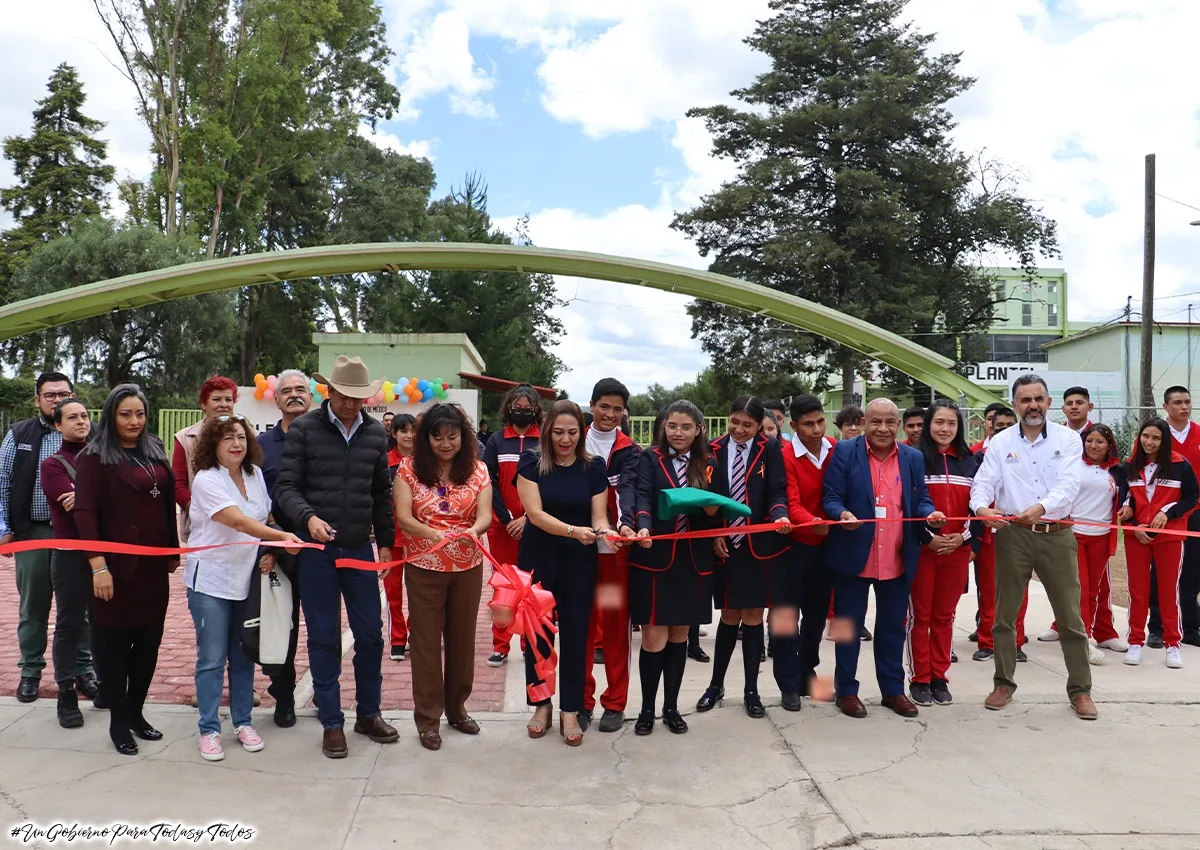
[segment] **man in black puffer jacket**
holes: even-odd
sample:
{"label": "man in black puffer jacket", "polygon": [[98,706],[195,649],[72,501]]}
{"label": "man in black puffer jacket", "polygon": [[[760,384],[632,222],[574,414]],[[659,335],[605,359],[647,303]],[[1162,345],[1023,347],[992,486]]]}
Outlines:
{"label": "man in black puffer jacket", "polygon": [[328,400],[321,407],[294,420],[287,432],[276,478],[274,512],[288,518],[297,534],[307,540],[325,544],[325,550],[305,549],[297,557],[301,602],[307,626],[309,661],[315,701],[324,732],[322,750],[329,759],[348,755],[340,697],[341,637],[339,630],[340,599],[344,596],[355,647],[354,662],[357,714],[354,730],[381,744],[398,741],[398,732],[381,718],[382,617],[378,579],[376,573],[335,567],[336,558],[374,560],[370,537],[373,528],[381,561],[390,561],[394,535],[391,483],[386,461],[387,443],[384,427],[362,411],[364,401],[377,393],[382,381],[370,381],[368,371],[360,358],[338,357],[328,379],[316,374],[315,379],[328,387]]}

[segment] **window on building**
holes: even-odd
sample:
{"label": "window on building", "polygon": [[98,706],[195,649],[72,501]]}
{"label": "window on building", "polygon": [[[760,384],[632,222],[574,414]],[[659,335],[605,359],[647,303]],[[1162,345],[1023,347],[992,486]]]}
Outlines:
{"label": "window on building", "polygon": [[1021,320],[1021,325],[1027,327],[1032,325],[1032,303],[1028,302],[1024,302],[1022,305]]}
{"label": "window on building", "polygon": [[993,334],[988,336],[988,359],[995,362],[1006,363],[1045,363],[1048,358],[1048,352],[1040,346],[1058,339],[1058,335],[1030,334]]}
{"label": "window on building", "polygon": [[1054,282],[1049,282],[1048,285],[1048,295],[1052,297],[1056,297],[1057,293],[1057,284]]}
{"label": "window on building", "polygon": [[1006,287],[1004,282],[997,282],[995,285],[995,299],[998,303],[1004,301],[1006,297]]}
{"label": "window on building", "polygon": [[1049,327],[1058,327],[1058,310],[1056,304],[1049,304],[1047,310],[1047,323]]}

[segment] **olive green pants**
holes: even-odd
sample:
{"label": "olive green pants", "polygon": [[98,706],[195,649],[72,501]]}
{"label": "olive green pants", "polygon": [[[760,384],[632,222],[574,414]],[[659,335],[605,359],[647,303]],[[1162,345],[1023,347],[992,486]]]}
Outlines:
{"label": "olive green pants", "polygon": [[1017,650],[1015,624],[1029,582],[1035,570],[1049,598],[1057,624],[1060,644],[1068,674],[1066,689],[1069,696],[1091,693],[1092,680],[1088,657],[1088,641],[1080,611],[1081,596],[1075,535],[1068,526],[1054,532],[1037,534],[1025,527],[1010,525],[996,532],[996,610],[993,630],[995,671],[993,684],[1015,690],[1017,686],[1014,680]]}
{"label": "olive green pants", "polygon": [[[46,665],[45,654],[48,642],[49,616],[54,594],[52,571],[52,549],[18,552],[15,556],[16,580],[19,597],[19,617],[17,634],[20,656],[21,676],[40,679]],[[87,599],[85,596],[82,628],[77,633],[78,649],[77,676],[92,672],[91,641],[86,615]],[[53,539],[54,535],[50,523],[34,522],[27,535],[22,536],[23,540]],[[57,671],[58,676],[69,671]],[[90,596],[90,583],[87,591]]]}

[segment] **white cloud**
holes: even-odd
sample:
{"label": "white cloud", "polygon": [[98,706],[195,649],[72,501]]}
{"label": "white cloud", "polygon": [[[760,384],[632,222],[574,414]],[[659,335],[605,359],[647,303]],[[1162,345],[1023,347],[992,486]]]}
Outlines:
{"label": "white cloud", "polygon": [[417,104],[430,96],[445,92],[454,112],[480,118],[495,117],[495,109],[485,96],[495,85],[494,77],[476,65],[470,50],[470,31],[467,20],[456,11],[444,11],[437,14],[424,30],[415,34],[401,60],[399,69],[404,78],[400,86],[402,97],[399,119],[412,119],[419,115]]}
{"label": "white cloud", "polygon": [[395,134],[382,129],[372,130],[367,124],[360,124],[358,128],[359,135],[373,142],[378,147],[398,153],[432,161],[437,160],[433,153],[438,140],[415,140],[408,142],[404,142]]}

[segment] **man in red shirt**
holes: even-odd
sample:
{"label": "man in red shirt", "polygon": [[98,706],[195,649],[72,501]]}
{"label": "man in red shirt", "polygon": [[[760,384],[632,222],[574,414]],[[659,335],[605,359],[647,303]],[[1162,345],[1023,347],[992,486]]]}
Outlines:
{"label": "man in red shirt", "polygon": [[[1186,459],[1196,473],[1200,476],[1200,427],[1191,421],[1192,403],[1189,389],[1176,385],[1165,390],[1163,407],[1172,435],[1172,450]],[[1200,607],[1196,601],[1200,590],[1200,538],[1185,538],[1184,553],[1179,585],[1180,609],[1184,643],[1200,647]],[[1155,584],[1156,576],[1151,575],[1150,615],[1146,647],[1163,648],[1162,625]],[[1200,531],[1200,511],[1195,511],[1188,517],[1188,530]]]}
{"label": "man in red shirt", "polygon": [[1062,411],[1065,417],[1067,426],[1080,435],[1092,423],[1089,417],[1090,412],[1094,409],[1094,405],[1090,402],[1090,395],[1088,390],[1081,386],[1075,386],[1066,390],[1063,396]]}

